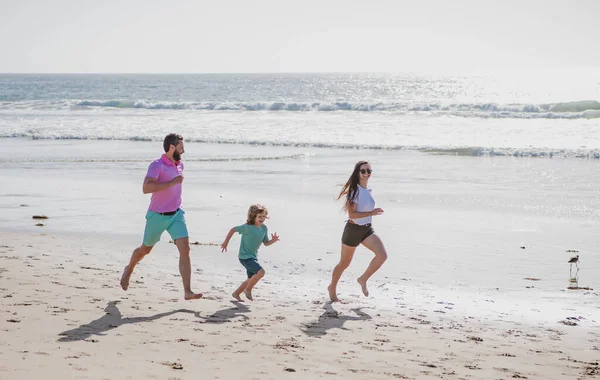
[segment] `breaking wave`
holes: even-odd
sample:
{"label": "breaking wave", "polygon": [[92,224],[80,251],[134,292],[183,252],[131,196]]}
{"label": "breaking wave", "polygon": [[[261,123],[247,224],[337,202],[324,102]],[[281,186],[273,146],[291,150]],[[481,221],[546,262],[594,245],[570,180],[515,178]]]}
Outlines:
{"label": "breaking wave", "polygon": [[156,102],[142,100],[65,100],[61,101],[6,101],[0,102],[0,111],[15,110],[62,110],[129,109],[164,110],[220,111],[277,111],[300,112],[334,112],[338,111],[415,113],[435,115],[448,115],[460,117],[493,118],[509,118],[532,119],[538,118],[553,119],[561,119],[600,118],[600,102],[592,100],[539,104],[460,103],[424,102],[418,103],[402,102],[247,102]]}
{"label": "breaking wave", "polygon": [[[449,147],[429,145],[366,144],[315,142],[253,140],[241,139],[209,139],[186,137],[186,141],[199,143],[220,144],[229,145],[233,144],[257,146],[336,149],[354,150],[359,149],[401,151],[419,151],[427,154],[461,156],[503,156],[553,158],[575,158],[600,159],[600,149],[592,148],[551,148],[529,147],[510,148],[504,147],[479,147],[475,146],[457,147]],[[34,140],[86,140],[129,141],[161,141],[160,137],[144,136],[88,136],[65,134],[13,133],[9,134],[0,134],[0,138],[30,138]],[[305,157],[307,153],[276,156],[247,156],[235,157],[187,158],[186,161],[241,161],[264,160],[298,159]],[[120,162],[119,159],[85,159],[84,162]],[[137,160],[128,158],[121,162],[134,162]]]}

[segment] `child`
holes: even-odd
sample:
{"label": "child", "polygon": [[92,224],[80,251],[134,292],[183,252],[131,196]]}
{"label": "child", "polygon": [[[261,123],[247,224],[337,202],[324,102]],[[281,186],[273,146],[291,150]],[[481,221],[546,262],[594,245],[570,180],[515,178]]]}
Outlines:
{"label": "child", "polygon": [[235,232],[239,232],[242,235],[239,252],[239,262],[246,268],[248,279],[241,284],[231,295],[238,301],[243,302],[240,296],[242,292],[252,301],[252,289],[261,278],[265,276],[265,272],[257,260],[258,249],[263,242],[266,247],[280,240],[276,233],[272,234],[270,241],[268,238],[268,230],[264,222],[268,214],[268,210],[262,205],[257,204],[249,207],[248,215],[246,224],[234,227],[230,230],[221,246],[222,252],[226,252],[229,241]]}

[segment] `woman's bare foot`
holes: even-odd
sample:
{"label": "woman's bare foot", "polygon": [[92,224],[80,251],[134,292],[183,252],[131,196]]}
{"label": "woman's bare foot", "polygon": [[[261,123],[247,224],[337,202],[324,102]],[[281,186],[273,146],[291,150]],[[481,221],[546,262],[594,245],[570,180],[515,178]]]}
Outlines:
{"label": "woman's bare foot", "polygon": [[335,290],[332,290],[332,286],[330,284],[327,289],[328,289],[329,295],[331,302],[341,302],[339,298],[338,298]]}
{"label": "woman's bare foot", "polygon": [[367,287],[366,280],[363,280],[360,276],[357,280],[357,281],[361,286],[363,294],[367,297],[369,296],[369,293]]}
{"label": "woman's bare foot", "polygon": [[120,284],[123,290],[127,290],[128,289],[130,277],[132,273],[133,272],[129,270],[129,266],[125,266],[120,282]]}
{"label": "woman's bare foot", "polygon": [[247,298],[251,301],[253,301],[251,290],[244,290],[244,293]]}
{"label": "woman's bare foot", "polygon": [[203,294],[201,293],[196,293],[189,291],[190,292],[185,292],[184,300],[191,300],[198,299],[202,298]]}
{"label": "woman's bare foot", "polygon": [[233,293],[232,294],[232,295],[236,300],[240,302],[245,302],[243,301],[245,300],[241,299],[240,294],[236,294],[235,292]]}

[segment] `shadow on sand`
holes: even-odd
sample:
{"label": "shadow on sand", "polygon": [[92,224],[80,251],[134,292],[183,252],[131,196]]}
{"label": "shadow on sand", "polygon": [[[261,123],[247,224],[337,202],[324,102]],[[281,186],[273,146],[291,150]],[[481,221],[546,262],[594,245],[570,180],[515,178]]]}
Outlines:
{"label": "shadow on sand", "polygon": [[244,314],[250,312],[250,308],[243,303],[236,301],[231,301],[234,306],[230,308],[219,310],[210,315],[205,317],[199,314],[201,312],[195,312],[195,317],[203,319],[205,321],[200,323],[211,323],[218,324],[228,322],[234,319],[238,318],[242,318],[243,322],[249,320],[249,317]]}
{"label": "shadow on sand", "polygon": [[59,334],[62,337],[57,340],[60,342],[68,342],[84,340],[93,335],[102,336],[108,331],[116,328],[122,325],[127,324],[146,322],[153,321],[157,319],[178,313],[195,313],[194,311],[185,309],[180,309],[168,312],[161,313],[146,317],[123,318],[117,306],[118,301],[111,301],[104,310],[106,314],[100,318],[92,321],[87,324],[82,325],[77,328],[65,331]]}
{"label": "shadow on sand", "polygon": [[346,321],[361,321],[373,319],[370,315],[364,312],[359,308],[351,309],[357,316],[348,316],[342,315],[334,309],[331,302],[327,302],[323,307],[325,311],[318,319],[316,322],[306,323],[299,329],[309,336],[321,336],[326,335],[328,330],[333,329],[350,330],[343,326]]}

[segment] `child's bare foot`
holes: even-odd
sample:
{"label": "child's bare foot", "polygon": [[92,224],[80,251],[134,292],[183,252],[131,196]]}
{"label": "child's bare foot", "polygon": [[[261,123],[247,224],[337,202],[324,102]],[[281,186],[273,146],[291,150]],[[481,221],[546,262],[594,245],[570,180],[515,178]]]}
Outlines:
{"label": "child's bare foot", "polygon": [[130,277],[132,273],[133,272],[129,270],[129,266],[125,266],[120,282],[120,284],[123,290],[127,290],[128,289]]}
{"label": "child's bare foot", "polygon": [[241,302],[245,302],[242,298],[241,300],[240,294],[236,294],[235,292],[231,294],[233,295],[232,296],[238,301]]}
{"label": "child's bare foot", "polygon": [[186,291],[185,294],[184,299],[187,300],[191,300],[198,299],[202,298],[203,294],[201,293],[195,293],[191,291]]}
{"label": "child's bare foot", "polygon": [[360,276],[357,280],[357,281],[361,286],[363,294],[367,297],[369,296],[369,293],[367,287],[366,280],[363,280]]}
{"label": "child's bare foot", "polygon": [[328,289],[329,294],[331,302],[341,302],[337,295],[335,291],[332,291],[332,288],[330,284],[327,289]]}
{"label": "child's bare foot", "polygon": [[244,293],[247,298],[251,301],[253,301],[251,290],[244,290]]}

